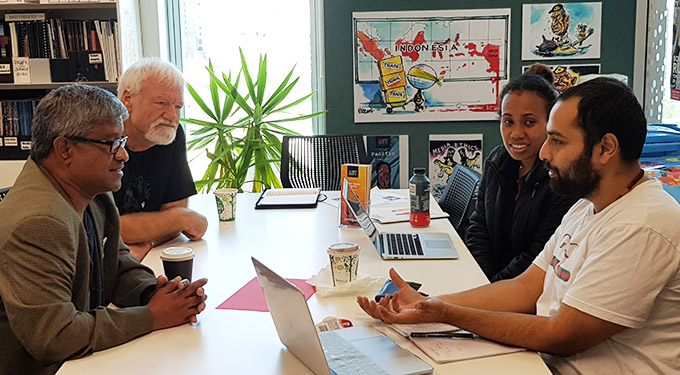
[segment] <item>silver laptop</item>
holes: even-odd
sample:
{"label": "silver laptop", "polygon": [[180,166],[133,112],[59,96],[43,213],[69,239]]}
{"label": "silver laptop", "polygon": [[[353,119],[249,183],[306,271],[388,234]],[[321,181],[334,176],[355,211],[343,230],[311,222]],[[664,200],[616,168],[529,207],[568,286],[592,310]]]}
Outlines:
{"label": "silver laptop", "polygon": [[254,258],[251,258],[281,342],[302,362],[317,375],[335,374],[339,375],[363,373],[368,374],[431,374],[433,369],[426,363],[398,346],[389,338],[373,328],[361,326],[317,333],[303,292]]}
{"label": "silver laptop", "polygon": [[377,229],[360,200],[353,190],[347,179],[343,179],[343,198],[363,230],[372,241],[379,255],[384,259],[457,259],[458,255],[456,250],[452,243],[449,235],[445,233],[380,233]]}

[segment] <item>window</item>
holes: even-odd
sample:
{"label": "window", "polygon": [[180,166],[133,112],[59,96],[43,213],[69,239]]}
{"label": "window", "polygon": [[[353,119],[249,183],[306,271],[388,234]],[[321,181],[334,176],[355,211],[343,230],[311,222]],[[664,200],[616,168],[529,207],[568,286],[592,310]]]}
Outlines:
{"label": "window", "polygon": [[[208,74],[205,68],[211,60],[216,72],[232,73],[232,78],[238,73],[241,65],[239,51],[241,46],[252,75],[256,72],[259,55],[267,54],[268,65],[267,78],[268,84],[273,90],[282,80],[295,65],[295,76],[301,77],[289,97],[292,101],[312,92],[312,70],[310,20],[310,0],[268,0],[246,1],[204,0],[175,0],[179,9],[182,64],[185,80],[192,85],[203,98],[209,98]],[[184,117],[189,118],[208,119],[186,90]],[[195,180],[199,179],[208,162],[207,158],[189,153],[190,163]],[[302,134],[312,135],[312,119],[285,124],[290,128]],[[307,100],[295,108],[295,113],[312,113],[312,100]],[[187,137],[191,138],[191,126],[188,126]]]}

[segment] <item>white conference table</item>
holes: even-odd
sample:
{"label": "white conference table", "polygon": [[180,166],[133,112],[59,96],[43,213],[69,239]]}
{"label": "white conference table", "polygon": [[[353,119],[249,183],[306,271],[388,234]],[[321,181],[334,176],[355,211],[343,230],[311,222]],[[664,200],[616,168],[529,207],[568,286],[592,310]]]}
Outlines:
{"label": "white conference table", "polygon": [[[328,264],[327,248],[330,243],[352,241],[361,246],[359,274],[386,276],[390,267],[396,268],[405,279],[422,283],[422,290],[432,295],[461,291],[489,283],[447,219],[435,219],[425,231],[450,233],[459,254],[458,260],[383,261],[361,229],[338,228],[337,203],[329,192],[329,200],[314,209],[288,209],[254,210],[257,194],[238,194],[236,220],[232,222],[219,222],[213,195],[198,195],[190,199],[190,207],[208,217],[209,228],[201,241],[190,242],[183,236],[152,250],[142,262],[157,274],[162,274],[161,249],[170,246],[188,246],[197,251],[192,278],[208,277],[209,281],[205,288],[208,297],[206,310],[199,316],[199,323],[153,332],[122,345],[79,359],[65,362],[57,374],[198,374],[313,374],[310,370],[290,353],[280,342],[269,312],[261,312],[215,309],[256,275],[249,257],[253,256],[286,278],[308,279]],[[436,374],[551,374],[536,352],[524,352],[437,365],[409,341],[395,335],[389,336],[433,366]],[[366,315],[355,302],[355,297],[319,297],[316,293],[307,301],[316,324],[329,315],[351,320],[354,325],[383,324]],[[407,222],[380,226],[390,231],[414,231]],[[373,297],[375,291],[365,294]]]}

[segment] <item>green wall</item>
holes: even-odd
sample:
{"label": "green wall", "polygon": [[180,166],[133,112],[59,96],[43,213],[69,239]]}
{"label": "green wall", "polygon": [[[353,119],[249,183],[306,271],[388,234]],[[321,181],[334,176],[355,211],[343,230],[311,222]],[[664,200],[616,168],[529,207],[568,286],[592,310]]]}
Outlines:
{"label": "green wall", "polygon": [[[521,61],[522,3],[530,3],[516,0],[424,0],[416,1],[394,0],[324,0],[326,107],[326,133],[331,134],[355,134],[374,135],[409,134],[409,168],[427,165],[428,134],[483,133],[484,158],[492,148],[501,143],[497,121],[486,121],[365,123],[355,124],[353,113],[353,81],[352,52],[354,45],[352,30],[352,12],[375,11],[464,9],[511,8],[511,30],[510,79],[521,75],[521,67],[534,61]],[[547,60],[547,64],[601,64],[601,73],[620,73],[628,76],[631,88],[633,74],[636,7],[636,0],[602,0],[602,45],[601,59]],[[535,3],[549,3],[549,1],[535,1]]]}

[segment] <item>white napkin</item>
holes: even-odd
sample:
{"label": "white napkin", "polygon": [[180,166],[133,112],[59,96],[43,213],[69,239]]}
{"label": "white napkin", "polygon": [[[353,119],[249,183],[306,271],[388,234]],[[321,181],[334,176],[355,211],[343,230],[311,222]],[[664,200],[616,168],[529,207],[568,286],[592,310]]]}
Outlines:
{"label": "white napkin", "polygon": [[335,287],[333,286],[331,270],[328,264],[316,275],[312,276],[307,282],[315,286],[317,295],[321,297],[328,297],[350,295],[356,296],[361,295],[370,295],[377,294],[380,290],[386,279],[385,277],[373,276],[366,275],[359,273],[356,281]]}

